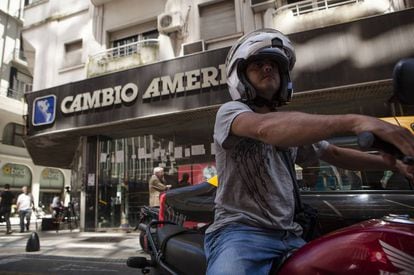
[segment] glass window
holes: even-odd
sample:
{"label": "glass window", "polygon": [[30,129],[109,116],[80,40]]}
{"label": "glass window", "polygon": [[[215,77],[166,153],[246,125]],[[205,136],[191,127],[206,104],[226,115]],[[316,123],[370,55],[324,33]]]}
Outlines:
{"label": "glass window", "polygon": [[134,35],[129,37],[113,41],[113,48],[117,49],[114,49],[113,56],[117,56],[120,57],[133,54],[133,53],[137,53],[137,45],[130,45],[130,44],[138,41],[139,40],[139,36],[138,35]]}
{"label": "glass window", "polygon": [[159,34],[158,30],[153,30],[145,32],[142,34],[143,40],[152,39],[157,39],[159,35]]}
{"label": "glass window", "polygon": [[42,1],[40,0],[25,0],[24,3],[25,7],[26,6],[33,4],[37,4],[35,3]]}
{"label": "glass window", "polygon": [[11,145],[21,147],[25,147],[23,140],[24,131],[24,127],[25,126],[14,123],[10,123],[5,126],[3,134],[3,144]]}
{"label": "glass window", "polygon": [[64,177],[63,173],[59,170],[54,168],[46,168],[42,170],[41,176],[39,182],[41,190],[42,189],[54,189],[59,191],[59,192],[63,191],[64,185]]}
{"label": "glass window", "polygon": [[[297,177],[303,191],[319,191],[324,192],[335,191],[358,190],[411,190],[414,188],[406,178],[401,174],[396,172],[385,170],[353,171],[340,168],[329,164],[321,160],[318,165],[307,167],[296,167],[296,173],[302,175]],[[356,146],[356,138],[350,137],[338,138],[330,140],[330,143],[335,144],[339,146],[355,148]],[[343,144],[344,141],[351,142]],[[371,152],[374,154],[378,154],[378,152]]]}
{"label": "glass window", "polygon": [[30,170],[27,166],[18,164],[10,163],[6,163],[1,167],[0,174],[0,181],[2,185],[7,184],[5,183],[10,184],[12,190],[13,189],[17,190],[20,188],[24,186],[31,187],[32,177],[31,171]]}
{"label": "glass window", "polygon": [[183,177],[184,173],[188,174],[188,183],[193,185],[201,183],[216,174],[215,159],[212,134],[215,116],[215,111],[209,115],[201,118],[194,118],[200,114],[174,120],[168,118],[159,123],[155,123],[154,127],[148,127],[144,130],[152,134],[133,134],[129,137],[112,139],[108,138],[100,140],[99,144],[98,199],[98,227],[107,227],[120,226],[122,222],[122,216],[127,217],[129,224],[135,225],[139,218],[140,208],[149,204],[149,188],[148,183],[154,168],[159,166],[164,168],[166,184],[172,185],[173,188],[181,188],[179,182]]}
{"label": "glass window", "polygon": [[25,93],[28,92],[32,91],[32,81],[33,81],[32,77],[21,72],[16,69],[17,68],[12,67],[10,71],[10,86],[8,90],[7,96],[18,100],[22,100]]}
{"label": "glass window", "polygon": [[154,29],[154,30],[147,31],[129,36],[128,37],[115,40],[112,43],[112,47],[114,48],[113,53],[113,57],[119,57],[128,56],[139,52],[140,46],[136,43],[135,42],[141,41],[149,39],[157,39],[159,35],[159,34],[158,30]]}
{"label": "glass window", "polygon": [[61,192],[56,190],[55,192],[54,192],[50,190],[46,191],[40,190],[39,195],[39,202],[38,206],[46,213],[44,214],[52,214],[53,212],[53,211],[50,206],[52,202],[55,195],[61,195]]}

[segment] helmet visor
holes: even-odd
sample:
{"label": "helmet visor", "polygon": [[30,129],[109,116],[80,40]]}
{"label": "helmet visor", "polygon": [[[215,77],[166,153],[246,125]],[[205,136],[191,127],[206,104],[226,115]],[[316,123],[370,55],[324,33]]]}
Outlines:
{"label": "helmet visor", "polygon": [[241,70],[244,72],[247,67],[247,65],[251,63],[252,62],[260,61],[265,59],[270,60],[274,62],[278,65],[279,72],[284,73],[288,72],[289,68],[289,63],[288,59],[282,50],[278,48],[265,48],[260,50],[255,54],[251,56],[246,60],[243,62]]}

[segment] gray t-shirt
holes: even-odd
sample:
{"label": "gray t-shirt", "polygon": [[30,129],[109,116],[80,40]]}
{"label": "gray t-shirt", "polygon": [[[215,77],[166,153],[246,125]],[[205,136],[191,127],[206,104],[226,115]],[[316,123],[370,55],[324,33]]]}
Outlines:
{"label": "gray t-shirt", "polygon": [[[230,133],[233,120],[240,114],[244,112],[253,112],[248,106],[240,102],[232,101],[221,106],[217,114],[214,131],[214,141],[216,149],[216,163],[219,181],[215,202],[215,222],[205,231],[209,233],[231,223],[241,223],[257,227],[279,230],[287,230],[299,235],[303,232],[299,224],[293,222],[295,203],[292,178],[283,158],[281,149],[271,145],[253,139],[235,136]],[[319,146],[307,145],[306,152],[306,158],[302,161],[319,158],[321,147],[326,148],[327,144],[318,144]],[[298,152],[298,148],[287,148],[291,156],[294,161]]]}

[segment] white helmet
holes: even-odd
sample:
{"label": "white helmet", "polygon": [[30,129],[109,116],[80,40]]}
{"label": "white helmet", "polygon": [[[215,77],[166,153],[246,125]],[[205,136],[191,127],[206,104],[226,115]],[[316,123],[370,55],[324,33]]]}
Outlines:
{"label": "white helmet", "polygon": [[[285,35],[278,31],[273,29],[260,29],[252,32],[242,37],[238,41],[230,50],[227,56],[226,61],[227,82],[230,94],[233,100],[240,100],[249,104],[254,104],[259,105],[270,104],[274,107],[283,105],[290,101],[293,92],[292,85],[290,78],[290,72],[293,68],[296,60],[295,51],[290,41]],[[276,62],[278,65],[281,82],[280,88],[274,95],[271,102],[263,98],[257,96],[255,89],[249,82],[245,74],[245,70],[249,62],[255,59],[263,57],[268,58]]]}

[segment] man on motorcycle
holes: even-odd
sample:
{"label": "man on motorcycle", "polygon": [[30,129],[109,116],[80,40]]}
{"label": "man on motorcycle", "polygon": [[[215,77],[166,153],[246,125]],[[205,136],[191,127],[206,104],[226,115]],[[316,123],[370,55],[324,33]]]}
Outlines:
{"label": "man on motorcycle", "polygon": [[298,163],[303,163],[321,159],[339,167],[351,170],[372,169],[396,170],[413,179],[414,167],[408,166],[388,155],[372,155],[356,150],[336,147],[323,139],[346,134],[358,134],[364,131],[370,131],[382,139],[395,145],[406,155],[414,156],[414,136],[407,130],[368,116],[351,114],[345,115],[319,115],[296,112],[277,112],[276,107],[284,105],[291,100],[292,86],[290,75],[295,63],[295,51],[288,38],[276,30],[266,29],[252,32],[242,37],[231,49],[226,59],[227,71],[227,82],[232,101],[221,106],[217,114],[214,132],[214,140],[216,148],[216,161],[219,183],[215,201],[216,205],[214,223],[206,230],[205,249],[208,263],[207,274],[268,274],[273,264],[281,260],[285,253],[306,244],[301,237],[302,229],[294,220],[295,204],[291,171],[287,160],[291,159]]}

